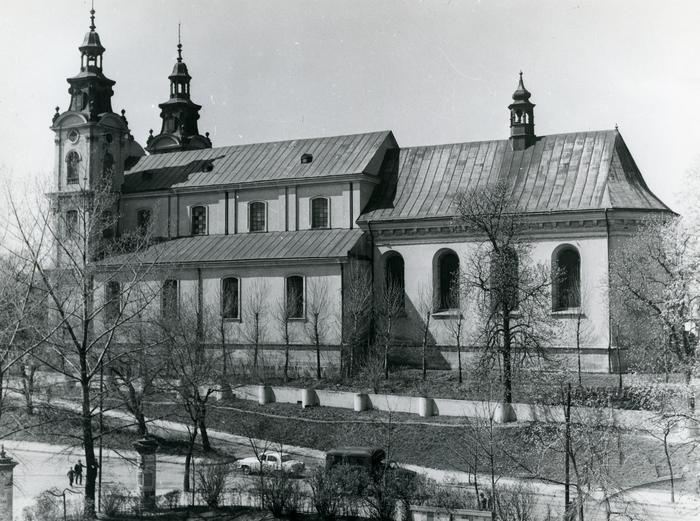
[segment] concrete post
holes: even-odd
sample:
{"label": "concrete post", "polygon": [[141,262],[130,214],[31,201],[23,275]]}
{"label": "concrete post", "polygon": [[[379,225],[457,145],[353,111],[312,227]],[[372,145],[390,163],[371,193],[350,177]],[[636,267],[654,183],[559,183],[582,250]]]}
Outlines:
{"label": "concrete post", "polygon": [[149,510],[155,508],[156,480],[156,457],[157,443],[154,439],[144,438],[133,443],[135,450],[139,453],[138,472],[138,490],[141,506],[145,510]]}
{"label": "concrete post", "polygon": [[13,521],[13,469],[18,463],[7,456],[4,450],[4,445],[0,452],[0,521]]}

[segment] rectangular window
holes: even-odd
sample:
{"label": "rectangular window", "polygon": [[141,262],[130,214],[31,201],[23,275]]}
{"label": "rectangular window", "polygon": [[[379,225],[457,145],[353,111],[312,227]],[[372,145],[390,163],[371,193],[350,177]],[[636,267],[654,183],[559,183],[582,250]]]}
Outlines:
{"label": "rectangular window", "polygon": [[253,202],[249,204],[249,232],[262,232],[266,231],[266,205],[262,202]]}
{"label": "rectangular window", "polygon": [[329,208],[328,199],[320,197],[311,200],[311,229],[325,228],[329,228]]}
{"label": "rectangular window", "polygon": [[222,280],[222,300],[221,304],[222,308],[222,317],[226,319],[237,319],[240,317],[239,312],[239,282],[237,278],[229,277]]}
{"label": "rectangular window", "polygon": [[304,318],[304,288],[303,277],[299,276],[291,276],[286,278],[286,294],[288,314],[289,318]]}
{"label": "rectangular window", "polygon": [[105,297],[104,312],[106,321],[112,323],[117,320],[121,311],[121,294],[119,281],[109,281],[105,286]]}
{"label": "rectangular window", "polygon": [[206,208],[203,206],[196,206],[192,207],[191,222],[191,231],[192,235],[207,235]]}
{"label": "rectangular window", "polygon": [[170,279],[163,282],[161,297],[161,307],[162,317],[166,319],[176,319],[178,315],[178,281]]}

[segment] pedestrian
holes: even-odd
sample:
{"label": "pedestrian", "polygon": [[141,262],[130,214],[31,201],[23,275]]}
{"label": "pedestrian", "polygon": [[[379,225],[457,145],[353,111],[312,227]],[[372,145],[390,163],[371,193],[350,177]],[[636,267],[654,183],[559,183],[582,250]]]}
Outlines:
{"label": "pedestrian", "polygon": [[69,481],[69,487],[73,487],[74,475],[74,471],[72,467],[68,472],[67,474]]}
{"label": "pedestrian", "polygon": [[81,461],[80,459],[76,464],[73,469],[74,470],[75,480],[76,484],[78,484],[82,485],[83,480],[82,479],[83,474],[82,473],[84,466]]}
{"label": "pedestrian", "polygon": [[486,510],[487,508],[487,500],[483,492],[481,492],[480,495],[480,499],[479,503],[480,507],[480,510]]}

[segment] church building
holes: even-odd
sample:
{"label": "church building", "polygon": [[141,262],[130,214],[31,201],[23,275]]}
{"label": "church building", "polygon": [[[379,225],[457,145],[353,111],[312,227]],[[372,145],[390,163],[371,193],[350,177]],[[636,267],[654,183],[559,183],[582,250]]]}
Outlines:
{"label": "church building", "polygon": [[[391,280],[403,289],[405,311],[400,319],[394,355],[407,357],[421,342],[418,307],[427,294],[431,302],[430,341],[435,367],[456,367],[456,352],[449,325],[462,310],[466,324],[476,319],[448,297],[448,283],[465,265],[476,240],[454,228],[453,194],[507,180],[513,201],[530,222],[533,261],[556,267],[565,274],[553,282],[550,315],[562,325],[562,332],[549,349],[551,356],[570,363],[577,352],[565,325],[581,316],[587,331],[582,353],[584,370],[602,373],[616,369],[607,287],[609,266],[622,237],[628,236],[637,222],[671,210],[649,190],[618,129],[539,136],[535,131],[535,106],[521,76],[511,100],[504,100],[503,139],[403,148],[389,130],[355,134],[219,147],[197,125],[203,107],[197,104],[181,45],[162,101],[160,132],[149,134],[144,148],[133,138],[124,112],[116,115],[110,106],[115,82],[104,75],[102,45],[93,20],[80,49],[80,71],[69,79],[70,104],[64,112],[57,108],[51,128],[55,135],[55,169],[50,194],[60,201],[108,176],[118,196],[114,234],[149,228],[154,244],[141,257],[155,265],[149,275],[162,294],[153,304],[159,313],[176,316],[184,302],[192,303],[207,320],[222,321],[231,350],[242,358],[249,350],[251,316],[264,313],[261,341],[266,363],[279,364],[283,337],[274,320],[275,310],[292,297],[290,326],[293,365],[306,368],[315,362],[308,331],[311,310],[323,308],[323,364],[337,367],[344,338],[344,304],[350,290],[352,266],[366,267],[376,294]],[[468,344],[464,366],[474,363],[480,346]],[[95,297],[108,299],[114,284],[97,285]]]}

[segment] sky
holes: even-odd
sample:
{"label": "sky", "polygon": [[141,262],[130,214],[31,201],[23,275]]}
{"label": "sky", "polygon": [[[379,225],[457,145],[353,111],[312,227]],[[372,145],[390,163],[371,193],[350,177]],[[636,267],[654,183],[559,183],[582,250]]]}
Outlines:
{"label": "sky", "polygon": [[[149,129],[160,130],[158,104],[168,99],[168,80],[176,55],[178,21],[182,24],[183,56],[192,77],[191,98],[202,106],[199,132],[208,131],[215,146],[391,129],[402,147],[508,138],[508,106],[521,69],[534,103],[537,135],[618,127],[651,189],[675,210],[700,194],[689,193],[686,175],[700,172],[700,2],[628,0],[205,0],[95,0],[97,30],[105,47],[104,73],[116,82],[112,103],[115,113],[124,108],[134,137],[144,146]],[[19,188],[51,177],[54,153],[53,135],[49,128],[55,105],[65,111],[69,99],[66,78],[79,72],[80,57],[78,49],[89,24],[89,0],[37,0],[22,2],[5,0],[0,25],[2,76],[0,83],[0,182]]]}

